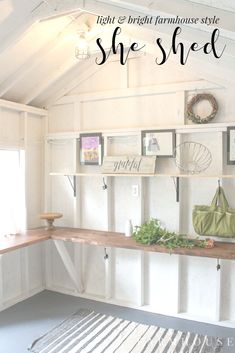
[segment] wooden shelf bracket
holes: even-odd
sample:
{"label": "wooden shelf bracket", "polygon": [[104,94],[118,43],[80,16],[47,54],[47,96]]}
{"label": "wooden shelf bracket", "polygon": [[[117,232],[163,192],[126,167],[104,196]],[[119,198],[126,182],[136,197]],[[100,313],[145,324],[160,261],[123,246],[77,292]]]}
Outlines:
{"label": "wooden shelf bracket", "polygon": [[54,240],[54,243],[59,254],[70,277],[74,284],[77,291],[80,293],[84,292],[84,287],[82,282],[78,277],[76,269],[74,264],[66,247],[64,242],[59,240]]}

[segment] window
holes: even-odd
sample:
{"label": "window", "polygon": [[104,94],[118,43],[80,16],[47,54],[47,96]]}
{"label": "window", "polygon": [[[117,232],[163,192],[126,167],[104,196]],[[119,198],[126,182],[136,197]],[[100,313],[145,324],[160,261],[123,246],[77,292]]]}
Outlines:
{"label": "window", "polygon": [[25,183],[24,152],[17,150],[0,150],[0,236],[10,234],[14,234],[23,231],[25,228],[26,213],[25,208]]}

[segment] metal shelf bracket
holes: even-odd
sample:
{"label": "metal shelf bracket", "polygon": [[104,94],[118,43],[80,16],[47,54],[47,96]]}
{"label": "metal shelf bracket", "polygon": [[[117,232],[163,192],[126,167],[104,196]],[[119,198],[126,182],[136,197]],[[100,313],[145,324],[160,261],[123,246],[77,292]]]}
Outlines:
{"label": "metal shelf bracket", "polygon": [[76,176],[74,176],[66,175],[67,178],[73,191],[73,196],[76,197]]}
{"label": "metal shelf bracket", "polygon": [[177,177],[172,177],[174,183],[176,194],[176,202],[179,202],[180,197],[179,196],[180,181],[178,180],[181,178]]}

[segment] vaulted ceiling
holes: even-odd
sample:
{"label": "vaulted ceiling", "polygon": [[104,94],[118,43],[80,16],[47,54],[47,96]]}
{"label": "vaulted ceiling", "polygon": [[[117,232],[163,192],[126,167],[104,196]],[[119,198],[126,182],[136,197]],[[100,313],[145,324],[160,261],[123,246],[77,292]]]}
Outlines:
{"label": "vaulted ceiling", "polygon": [[[0,0],[0,98],[41,107],[47,106],[65,94],[100,68],[95,62],[94,58],[97,53],[97,46],[94,40],[101,35],[107,48],[111,38],[112,26],[102,26],[97,23],[97,15],[109,16],[155,16],[159,15],[164,17],[175,16],[190,17],[215,16],[220,19],[216,27],[220,28],[220,35],[227,48],[225,52],[222,64],[215,62],[214,66],[208,63],[197,66],[209,79],[233,83],[232,79],[235,67],[235,2],[231,0],[159,0],[153,1],[145,0],[11,0]],[[153,50],[153,33],[157,31],[169,38],[172,33],[172,26],[165,25],[157,28],[137,25],[123,26],[123,35],[128,42],[133,38],[141,42],[148,41],[150,45],[148,50],[150,54]],[[93,56],[88,60],[79,61],[75,57],[74,52],[79,33],[84,27],[89,28],[88,39]],[[184,40],[190,42],[196,41],[208,41],[208,33],[212,31],[212,26],[196,26],[185,26]]]}

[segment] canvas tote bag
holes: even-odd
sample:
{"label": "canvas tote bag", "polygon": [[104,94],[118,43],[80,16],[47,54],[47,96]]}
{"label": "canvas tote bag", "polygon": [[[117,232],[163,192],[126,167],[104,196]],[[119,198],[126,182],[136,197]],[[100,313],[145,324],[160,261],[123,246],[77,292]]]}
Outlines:
{"label": "canvas tote bag", "polygon": [[195,232],[200,235],[210,236],[229,237],[235,237],[235,211],[230,208],[223,189],[220,185],[217,189],[211,204],[211,206],[195,205],[193,209],[193,224]]}

